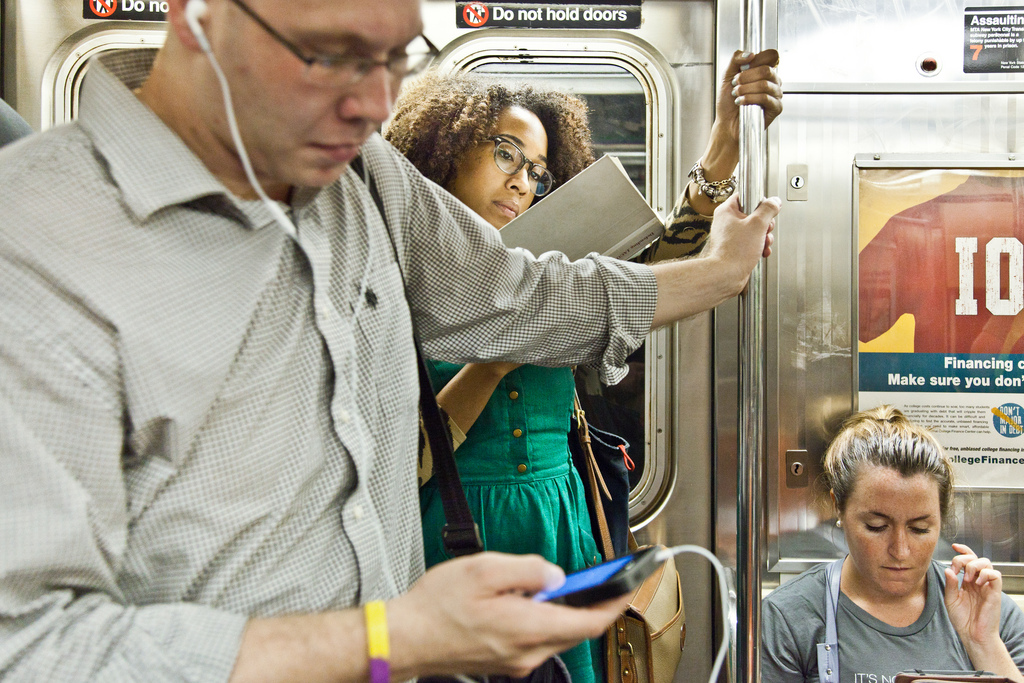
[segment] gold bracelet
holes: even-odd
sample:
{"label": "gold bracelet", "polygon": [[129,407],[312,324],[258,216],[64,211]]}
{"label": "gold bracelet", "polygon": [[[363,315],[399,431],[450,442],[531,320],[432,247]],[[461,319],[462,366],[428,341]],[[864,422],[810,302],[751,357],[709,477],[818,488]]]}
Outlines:
{"label": "gold bracelet", "polygon": [[737,186],[737,177],[733,175],[726,179],[717,181],[707,181],[704,176],[704,171],[699,160],[697,161],[688,174],[688,178],[697,184],[699,192],[704,195],[713,203],[720,203],[732,195]]}

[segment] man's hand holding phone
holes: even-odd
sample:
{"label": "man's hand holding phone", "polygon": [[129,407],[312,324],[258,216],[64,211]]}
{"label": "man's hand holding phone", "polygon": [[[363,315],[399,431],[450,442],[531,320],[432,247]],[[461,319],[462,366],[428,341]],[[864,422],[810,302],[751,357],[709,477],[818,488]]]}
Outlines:
{"label": "man's hand holding phone", "polygon": [[416,676],[496,673],[519,677],[525,676],[550,656],[565,650],[583,640],[599,637],[628,606],[632,592],[582,607],[569,607],[549,601],[541,602],[531,598],[537,593],[561,585],[563,574],[558,567],[535,555],[510,555],[493,552],[483,552],[444,562],[433,567],[406,593],[388,602],[388,619],[392,642],[391,653],[392,675],[397,680]]}
{"label": "man's hand holding phone", "polygon": [[659,558],[659,551],[663,549],[657,545],[642,549],[630,554],[568,575],[565,582],[557,588],[538,592],[534,596],[534,600],[554,602],[575,607],[583,607],[608,600],[632,592],[665,561]]}

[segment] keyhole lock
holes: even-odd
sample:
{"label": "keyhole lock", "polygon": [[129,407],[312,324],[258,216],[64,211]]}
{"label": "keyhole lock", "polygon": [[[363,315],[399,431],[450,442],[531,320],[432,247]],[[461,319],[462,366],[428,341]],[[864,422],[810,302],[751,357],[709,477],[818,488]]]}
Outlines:
{"label": "keyhole lock", "polygon": [[809,201],[808,192],[809,168],[807,164],[788,164],[786,170],[786,175],[788,187],[786,189],[786,197],[787,201]]}
{"label": "keyhole lock", "polygon": [[809,483],[808,463],[810,457],[807,450],[788,450],[786,453],[786,487],[795,489],[808,487]]}

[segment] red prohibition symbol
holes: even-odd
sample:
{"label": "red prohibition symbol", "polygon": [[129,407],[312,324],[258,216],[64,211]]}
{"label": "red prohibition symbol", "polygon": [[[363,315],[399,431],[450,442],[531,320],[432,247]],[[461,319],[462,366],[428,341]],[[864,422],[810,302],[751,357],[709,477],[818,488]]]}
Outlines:
{"label": "red prohibition symbol", "polygon": [[483,2],[472,2],[465,5],[463,11],[463,17],[467,24],[472,27],[479,27],[486,23],[489,17],[489,9]]}
{"label": "red prohibition symbol", "polygon": [[118,4],[118,0],[89,0],[89,6],[94,14],[100,17],[109,17],[116,11]]}

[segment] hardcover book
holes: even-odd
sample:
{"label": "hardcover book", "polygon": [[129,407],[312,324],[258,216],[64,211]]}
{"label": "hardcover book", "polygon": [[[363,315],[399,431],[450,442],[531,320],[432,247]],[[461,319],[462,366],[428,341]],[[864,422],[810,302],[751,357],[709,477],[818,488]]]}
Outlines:
{"label": "hardcover book", "polygon": [[507,246],[524,248],[536,255],[549,251],[564,252],[570,260],[575,260],[594,252],[626,260],[637,255],[663,232],[663,222],[632,183],[618,159],[612,156],[604,156],[507,224],[499,233]]}

